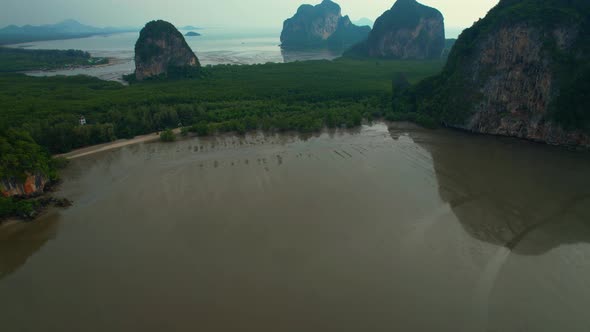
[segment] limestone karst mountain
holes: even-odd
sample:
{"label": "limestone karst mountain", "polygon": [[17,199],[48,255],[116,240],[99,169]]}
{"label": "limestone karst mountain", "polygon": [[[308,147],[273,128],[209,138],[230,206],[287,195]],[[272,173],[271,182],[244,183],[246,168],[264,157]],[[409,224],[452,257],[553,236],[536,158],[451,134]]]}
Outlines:
{"label": "limestone karst mountain", "polygon": [[139,38],[135,46],[135,62],[136,68],[135,75],[137,80],[143,80],[147,78],[162,75],[167,76],[172,73],[179,73],[196,69],[201,66],[198,59],[187,43],[184,37],[172,24],[161,20],[149,22],[141,31]]}
{"label": "limestone karst mountain", "polygon": [[300,6],[296,14],[291,18],[285,21],[281,35],[282,48],[320,48],[324,47],[337,48],[343,48],[348,47],[364,39],[370,31],[370,27],[366,26],[359,27],[353,24],[348,16],[342,16],[341,6],[329,0],[325,0],[320,4],[315,6],[309,5],[304,5]]}
{"label": "limestone karst mountain", "polygon": [[398,0],[393,7],[377,19],[370,34],[366,40],[351,49],[348,54],[357,56],[381,58],[404,59],[436,59],[440,58],[445,46],[444,16],[437,10],[423,5],[414,0]]}
{"label": "limestone karst mountain", "polygon": [[449,55],[448,62],[442,74],[423,82],[415,88],[415,109],[422,114],[429,114],[448,126],[479,133],[518,137],[552,144],[590,147],[590,105],[587,97],[590,92],[590,3],[586,0],[549,0],[541,2],[533,0],[502,0],[486,17],[462,33]]}

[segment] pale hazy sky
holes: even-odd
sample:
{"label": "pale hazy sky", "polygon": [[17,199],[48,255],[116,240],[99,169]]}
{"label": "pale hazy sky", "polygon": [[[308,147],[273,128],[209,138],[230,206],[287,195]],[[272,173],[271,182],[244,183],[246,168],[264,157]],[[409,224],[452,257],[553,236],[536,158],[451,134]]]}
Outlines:
{"label": "pale hazy sky", "polygon": [[[149,20],[161,18],[178,25],[252,27],[282,27],[283,20],[293,15],[298,7],[303,3],[318,4],[321,0],[308,1],[302,0],[0,0],[0,27],[11,24],[42,24],[53,23],[70,18],[95,26],[141,26]],[[420,0],[421,3],[437,8],[444,14],[447,27],[470,27],[473,22],[483,17],[499,0]],[[343,14],[347,14],[354,20],[364,17],[374,20],[393,5],[394,0],[335,0],[342,6]]]}

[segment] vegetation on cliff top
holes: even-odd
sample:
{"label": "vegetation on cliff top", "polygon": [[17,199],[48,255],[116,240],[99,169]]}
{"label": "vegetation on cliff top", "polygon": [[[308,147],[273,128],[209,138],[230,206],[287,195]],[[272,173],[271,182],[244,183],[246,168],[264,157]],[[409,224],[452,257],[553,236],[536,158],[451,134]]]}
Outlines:
{"label": "vegetation on cliff top", "polygon": [[[321,48],[342,49],[350,46],[362,40],[367,37],[371,29],[369,26],[358,26],[352,23],[348,16],[342,16],[341,11],[341,7],[336,3],[329,0],[324,0],[322,3],[314,6],[307,4],[299,7],[296,14],[284,22],[283,30],[281,34],[281,43],[283,48]],[[329,36],[324,35],[333,28],[335,31]],[[333,18],[338,17],[337,21],[327,18]]]}
{"label": "vegetation on cliff top", "polygon": [[[57,170],[64,167],[68,162],[61,158],[52,158],[46,149],[38,145],[25,130],[10,129],[5,131],[0,132],[0,181],[0,191],[4,190],[3,185],[6,181],[14,181],[23,183],[29,175],[39,175],[43,176],[50,182],[55,182],[58,178]],[[50,198],[31,199],[19,197],[5,197],[0,194],[0,222],[4,219],[12,217],[28,219],[33,217],[44,207],[50,204],[55,203],[65,204],[65,200],[57,200]]]}
{"label": "vegetation on cliff top", "polygon": [[[443,19],[442,14],[437,9],[423,5],[414,0],[397,0],[391,9],[383,13],[375,22],[373,28],[368,37],[368,39],[356,45],[346,52],[346,56],[355,57],[367,55],[370,45],[379,43],[379,39],[391,31],[397,31],[403,29],[413,29],[419,25],[421,19],[438,18]],[[426,38],[423,31],[419,37]]]}
{"label": "vegetation on cliff top", "polygon": [[51,179],[56,179],[55,166],[47,150],[40,147],[25,130],[9,129],[0,133],[0,179],[13,178],[24,180],[28,174],[35,174],[40,173]]}
{"label": "vegetation on cliff top", "polygon": [[148,22],[145,27],[141,30],[140,35],[135,45],[135,63],[136,67],[135,78],[131,76],[125,78],[130,80],[161,79],[194,78],[200,76],[200,64],[198,59],[182,35],[171,23],[161,20]]}
{"label": "vegetation on cliff top", "polygon": [[423,5],[414,0],[397,0],[391,9],[387,11],[380,17],[377,20],[374,24],[374,31],[379,32],[379,31],[383,32],[391,30],[395,30],[408,28],[412,28],[418,25],[421,19],[438,18],[443,16],[437,9]]}
{"label": "vegetation on cliff top", "polygon": [[161,20],[148,22],[146,25],[141,31],[135,46],[135,54],[143,61],[147,61],[151,58],[160,55],[163,49],[149,42],[151,40],[166,40],[171,37],[175,37],[182,41],[182,46],[190,50],[190,48],[181,32],[177,30],[175,26],[168,22]]}

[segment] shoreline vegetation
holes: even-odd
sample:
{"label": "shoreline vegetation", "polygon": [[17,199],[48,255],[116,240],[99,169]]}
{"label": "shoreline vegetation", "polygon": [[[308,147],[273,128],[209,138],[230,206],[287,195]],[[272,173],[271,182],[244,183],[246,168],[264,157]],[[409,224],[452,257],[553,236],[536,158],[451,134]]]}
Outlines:
{"label": "shoreline vegetation", "polygon": [[[294,130],[305,132],[317,131],[323,127],[352,127],[364,119],[384,118],[393,120],[397,118],[391,109],[392,79],[400,71],[411,84],[440,72],[444,62],[384,61],[339,59],[335,61],[318,61],[244,66],[222,65],[202,68],[198,79],[160,80],[156,79],[128,86],[84,76],[64,77],[30,77],[18,74],[0,74],[0,102],[7,107],[1,110],[0,130],[16,127],[28,131],[34,140],[54,155],[80,148],[176,127],[182,123],[200,135],[218,132],[235,131],[239,133],[258,129],[283,131]],[[88,122],[83,127],[78,123],[82,115]]]}
{"label": "shoreline vegetation", "polygon": [[[64,158],[68,160],[71,160],[91,155],[102,152],[110,151],[116,149],[137,144],[153,142],[161,140],[160,132],[154,132],[152,133],[138,136],[128,139],[121,139],[114,141],[85,147],[71,151],[67,153],[52,156],[55,158]],[[181,128],[178,128],[170,131],[175,135],[181,134]]]}
{"label": "shoreline vegetation", "polygon": [[112,64],[112,59],[99,57],[93,57],[87,52],[76,50],[35,50],[20,48],[12,48],[0,46],[0,73],[18,73],[34,71],[47,71],[65,69],[70,69],[99,66],[103,66]]}
{"label": "shoreline vegetation", "polygon": [[40,26],[26,25],[21,26],[11,25],[0,28],[0,45],[9,45],[21,43],[25,43],[50,40],[64,40],[82,38],[86,38],[96,36],[105,36],[113,34],[138,31],[138,28],[128,27],[114,27],[100,28],[86,25],[72,19],[68,19],[54,24],[38,25]]}
{"label": "shoreline vegetation", "polygon": [[[189,79],[153,79],[127,86],[86,76],[33,77],[14,73],[0,73],[0,126],[0,137],[13,129],[22,134],[9,139],[0,166],[0,178],[10,171],[21,179],[39,169],[44,169],[43,175],[58,174],[50,156],[74,158],[139,142],[163,139],[154,133],[170,128],[184,127],[174,131],[174,135],[191,133],[200,136],[234,132],[238,134],[260,130],[268,132],[296,131],[303,133],[316,132],[324,128],[351,128],[360,125],[363,120],[395,118],[391,109],[392,77],[401,72],[410,82],[415,83],[440,71],[443,65],[442,61],[423,62],[417,61],[385,61],[340,59],[333,61],[315,61],[288,63],[271,63],[260,65],[220,65],[201,68],[198,77]],[[4,206],[0,216],[26,215],[38,206],[28,200],[2,198]],[[23,144],[33,144],[36,149],[22,149]],[[83,116],[87,124],[79,122]],[[4,158],[14,153],[15,158]]]}

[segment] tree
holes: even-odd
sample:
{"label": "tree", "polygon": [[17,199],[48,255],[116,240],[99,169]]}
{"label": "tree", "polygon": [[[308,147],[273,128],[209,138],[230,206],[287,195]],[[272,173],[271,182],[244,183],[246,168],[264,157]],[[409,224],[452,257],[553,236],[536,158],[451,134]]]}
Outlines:
{"label": "tree", "polygon": [[176,136],[172,130],[168,129],[166,129],[166,130],[160,133],[160,137],[161,141],[166,142],[173,142],[176,140]]}

